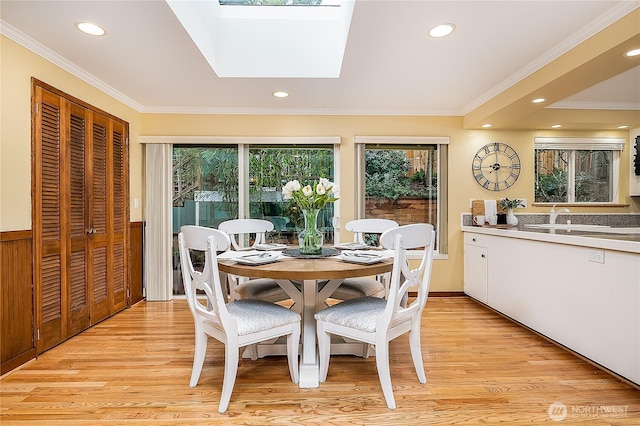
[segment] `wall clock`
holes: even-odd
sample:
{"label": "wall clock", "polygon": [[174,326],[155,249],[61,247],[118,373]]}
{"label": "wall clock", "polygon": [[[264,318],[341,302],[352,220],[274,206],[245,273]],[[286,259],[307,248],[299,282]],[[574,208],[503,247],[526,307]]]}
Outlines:
{"label": "wall clock", "polygon": [[519,157],[517,153],[513,148],[506,144],[501,142],[492,142],[481,148],[475,155],[472,165],[472,172],[477,183],[486,189],[494,191],[499,191],[504,190],[512,186],[519,177],[521,169],[521,165]]}

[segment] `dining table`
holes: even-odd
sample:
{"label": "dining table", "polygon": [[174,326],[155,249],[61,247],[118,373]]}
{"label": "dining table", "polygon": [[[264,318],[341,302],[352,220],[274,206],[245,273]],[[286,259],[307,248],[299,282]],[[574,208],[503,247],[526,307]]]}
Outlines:
{"label": "dining table", "polygon": [[[227,252],[218,256],[218,268],[222,273],[245,277],[274,279],[294,302],[291,308],[299,312],[302,317],[301,355],[299,387],[304,388],[314,388],[319,386],[319,362],[317,346],[315,313],[327,306],[326,301],[346,278],[382,275],[391,272],[393,265],[393,251],[389,250],[375,252],[379,257],[376,261],[363,263],[343,261],[339,251],[334,249],[323,249],[323,253],[333,250],[334,255],[320,256],[291,256],[286,254],[287,250],[277,255],[275,261],[267,263],[247,264],[237,262],[239,256],[252,256],[243,252]],[[332,354],[345,354],[367,356],[369,347],[359,342],[341,342],[332,343]],[[258,356],[273,355],[286,353],[285,348],[273,343],[258,346]],[[368,256],[365,251],[361,256]],[[261,256],[258,252],[254,256]]]}

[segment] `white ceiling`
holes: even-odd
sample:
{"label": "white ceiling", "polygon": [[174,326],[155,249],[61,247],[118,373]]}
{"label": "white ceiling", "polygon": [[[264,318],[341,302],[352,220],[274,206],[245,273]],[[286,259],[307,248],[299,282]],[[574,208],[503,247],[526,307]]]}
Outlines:
{"label": "white ceiling", "polygon": [[[221,78],[216,75],[164,0],[130,1],[57,1],[1,0],[2,33],[109,93],[141,112],[321,114],[464,115],[640,6],[640,1],[558,1],[445,1],[357,0],[355,6],[339,78]],[[617,76],[562,100],[559,106],[636,110],[640,111],[640,65]],[[107,30],[106,36],[93,38],[78,31],[74,24],[81,21],[95,22]],[[456,24],[454,35],[442,39],[432,39],[426,35],[430,27],[445,22]],[[277,99],[271,95],[276,89],[290,92],[289,98]],[[234,40],[221,40],[232,45]]]}

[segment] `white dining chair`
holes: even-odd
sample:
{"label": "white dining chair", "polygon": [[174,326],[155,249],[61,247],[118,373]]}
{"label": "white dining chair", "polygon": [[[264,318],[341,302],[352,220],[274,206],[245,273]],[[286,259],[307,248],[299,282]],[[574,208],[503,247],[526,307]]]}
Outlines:
{"label": "white dining chair", "polygon": [[[183,226],[178,236],[179,251],[185,290],[189,307],[194,319],[195,331],[195,350],[190,383],[191,388],[197,385],[202,369],[206,353],[208,335],[223,343],[225,347],[225,362],[222,389],[218,410],[221,414],[227,410],[237,374],[240,348],[283,336],[287,336],[287,353],[289,372],[293,383],[299,383],[298,357],[301,318],[298,313],[272,303],[260,300],[250,299],[225,302],[215,252],[227,250],[229,243],[228,235],[216,229],[194,226]],[[204,253],[205,260],[203,271],[195,271],[192,260],[193,252]],[[206,305],[198,299],[198,289],[205,293]]]}
{"label": "white dining chair", "polygon": [[[277,302],[289,299],[290,297],[278,284],[275,280],[264,278],[239,277],[232,275],[228,275],[229,296],[230,300],[241,299],[258,299],[273,302]],[[231,242],[232,247],[236,250],[241,250],[254,247],[257,245],[266,243],[266,233],[274,231],[274,225],[271,221],[259,219],[234,219],[220,223],[218,229],[228,234]],[[242,239],[247,235],[253,238],[253,242],[250,246],[244,247]]]}
{"label": "white dining chair", "polygon": [[[331,298],[342,300],[347,300],[359,297],[368,296],[383,297],[387,297],[389,275],[387,274],[375,278],[359,277],[345,279],[339,287],[331,294]],[[366,244],[366,234],[374,234],[379,236],[389,229],[397,228],[399,224],[393,220],[372,218],[351,220],[345,224],[345,229],[353,233],[355,243]],[[380,245],[378,240],[378,247]]]}
{"label": "white dining chair", "polygon": [[[420,327],[422,314],[428,295],[430,283],[435,235],[432,224],[411,224],[389,230],[382,234],[381,241],[383,247],[394,250],[394,265],[392,271],[388,298],[364,297],[344,301],[316,313],[318,342],[319,346],[320,382],[326,382],[330,357],[331,335],[336,335],[370,344],[375,346],[376,365],[384,396],[388,407],[392,410],[396,408],[391,381],[389,363],[389,341],[408,332],[412,359],[420,383],[426,383],[420,340]],[[411,270],[406,253],[408,249],[424,249],[419,266]],[[413,300],[407,300],[407,291],[417,286],[417,297]]]}

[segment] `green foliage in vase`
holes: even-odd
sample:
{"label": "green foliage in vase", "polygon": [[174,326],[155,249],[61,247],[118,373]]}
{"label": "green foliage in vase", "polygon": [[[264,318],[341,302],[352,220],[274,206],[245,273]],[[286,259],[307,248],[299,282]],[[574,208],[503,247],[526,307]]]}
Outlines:
{"label": "green foliage in vase", "polygon": [[523,201],[519,199],[515,199],[511,200],[507,198],[505,198],[500,201],[500,206],[505,210],[514,209],[521,206]]}

